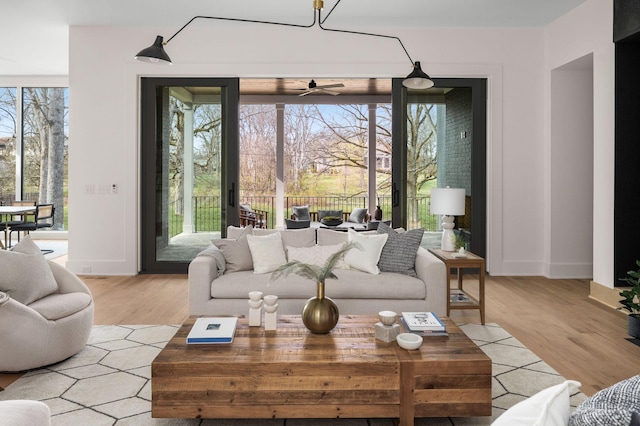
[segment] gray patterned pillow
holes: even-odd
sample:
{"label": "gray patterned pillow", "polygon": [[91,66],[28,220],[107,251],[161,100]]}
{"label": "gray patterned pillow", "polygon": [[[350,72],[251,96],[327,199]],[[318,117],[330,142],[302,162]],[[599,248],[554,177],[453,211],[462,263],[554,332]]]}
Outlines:
{"label": "gray patterned pillow", "polygon": [[626,379],[598,392],[579,405],[570,417],[569,422],[569,426],[585,426],[596,425],[619,426],[630,426],[632,419],[632,413],[640,411],[640,375]]}
{"label": "gray patterned pillow", "polygon": [[415,229],[400,233],[396,231],[386,224],[382,222],[378,225],[377,234],[388,234],[388,239],[382,251],[378,265],[381,272],[394,272],[416,277],[415,266],[415,260],[416,254],[422,240],[424,232],[423,228]]}

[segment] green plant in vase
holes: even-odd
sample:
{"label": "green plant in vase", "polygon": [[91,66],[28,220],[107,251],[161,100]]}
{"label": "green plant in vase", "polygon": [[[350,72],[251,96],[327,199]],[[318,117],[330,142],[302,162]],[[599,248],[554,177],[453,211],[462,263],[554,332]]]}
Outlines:
{"label": "green plant in vase", "polygon": [[636,260],[636,263],[639,269],[636,271],[631,270],[627,272],[627,277],[620,279],[632,286],[628,289],[622,290],[619,294],[624,298],[618,302],[623,306],[618,309],[623,309],[629,311],[628,324],[628,334],[634,337],[640,338],[640,260]]}
{"label": "green plant in vase", "polygon": [[329,298],[325,296],[325,282],[327,278],[338,279],[333,271],[344,256],[348,251],[357,246],[355,243],[347,243],[343,248],[330,256],[322,266],[295,261],[288,262],[275,270],[272,274],[271,279],[272,281],[288,275],[292,273],[307,279],[316,281],[317,285],[317,293],[315,297],[311,298],[306,302],[302,312],[302,320],[306,328],[314,333],[323,334],[329,333],[337,324],[339,317],[339,310],[336,304]]}

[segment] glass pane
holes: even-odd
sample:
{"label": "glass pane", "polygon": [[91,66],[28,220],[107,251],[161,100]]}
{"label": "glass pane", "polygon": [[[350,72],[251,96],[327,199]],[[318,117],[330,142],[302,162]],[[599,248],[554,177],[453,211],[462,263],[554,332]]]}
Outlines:
{"label": "glass pane", "polygon": [[311,211],[326,210],[340,210],[350,213],[354,208],[368,208],[368,168],[367,164],[368,150],[368,105],[345,104],[343,105],[287,105],[285,124],[285,169],[286,195],[285,206],[289,215],[293,206],[308,205]]}
{"label": "glass pane", "polygon": [[266,228],[275,228],[276,160],[277,130],[276,109],[275,105],[264,105],[242,104],[240,108],[239,133],[240,147],[240,205],[251,209],[250,216],[243,225],[250,224],[255,225],[266,219]]}
{"label": "glass pane", "polygon": [[198,252],[209,246],[212,239],[220,237],[221,211],[221,155],[222,129],[221,124],[222,112],[219,87],[165,87],[162,91],[162,145],[157,147],[156,179],[160,184],[157,189],[156,204],[156,260],[162,262],[190,262]]}
{"label": "glass pane", "polygon": [[438,88],[438,93],[430,95],[428,91],[409,91],[409,102],[407,108],[407,223],[408,229],[425,228],[425,235],[422,245],[426,247],[440,247],[442,231],[441,216],[431,214],[430,209],[431,188],[438,187],[464,188],[466,193],[466,214],[455,218],[455,232],[459,244],[468,247],[470,240],[470,210],[472,127],[471,88]]}
{"label": "glass pane", "polygon": [[68,88],[23,88],[23,171],[22,200],[36,200],[39,204],[50,203],[54,204],[55,211],[52,230],[66,229],[66,202],[68,167],[68,128],[67,123],[68,101]]}
{"label": "glass pane", "polygon": [[17,130],[16,113],[17,109],[16,102],[16,89],[12,88],[0,87],[0,202],[9,205],[16,197],[16,140]]}

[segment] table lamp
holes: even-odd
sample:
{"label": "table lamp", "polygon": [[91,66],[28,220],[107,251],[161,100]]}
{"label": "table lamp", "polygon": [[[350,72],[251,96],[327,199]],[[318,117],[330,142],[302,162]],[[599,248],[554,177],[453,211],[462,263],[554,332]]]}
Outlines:
{"label": "table lamp", "polygon": [[455,235],[453,231],[454,225],[454,216],[465,215],[465,188],[453,188],[447,187],[445,188],[433,188],[431,191],[431,199],[430,210],[431,214],[436,214],[443,215],[442,222],[443,233],[442,236],[441,249],[445,251],[455,251]]}

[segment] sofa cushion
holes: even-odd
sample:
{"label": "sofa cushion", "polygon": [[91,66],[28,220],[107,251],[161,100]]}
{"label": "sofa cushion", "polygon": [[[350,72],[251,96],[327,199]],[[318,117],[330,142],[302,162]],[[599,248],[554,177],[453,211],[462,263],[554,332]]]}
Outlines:
{"label": "sofa cushion", "polygon": [[630,425],[632,418],[632,413],[640,411],[640,374],[617,383],[592,395],[576,408],[569,420],[569,426],[603,425],[612,426],[626,426]]}
{"label": "sofa cushion", "polygon": [[46,296],[58,291],[58,286],[47,261],[39,248],[29,237],[25,237],[10,251],[0,249],[0,291],[4,292],[20,303],[27,305]]}
{"label": "sofa cushion", "polygon": [[367,213],[367,209],[365,208],[356,208],[352,210],[348,219],[348,222],[360,223],[364,223],[365,218]]}
{"label": "sofa cushion", "polygon": [[568,380],[560,384],[549,387],[522,401],[511,407],[493,422],[491,426],[566,426],[569,418],[570,410],[570,393],[579,388],[581,384],[575,381]]}
{"label": "sofa cushion", "polygon": [[36,301],[28,306],[41,314],[46,319],[53,321],[69,316],[86,308],[91,302],[91,297],[89,294],[80,292],[71,292],[73,293],[57,294],[53,294]]}
{"label": "sofa cushion", "polygon": [[306,228],[304,229],[278,230],[272,229],[253,229],[253,235],[261,236],[276,233],[281,233],[283,247],[289,246],[296,247],[310,247],[315,245],[316,239],[316,233],[314,228]]}
{"label": "sofa cushion", "polygon": [[377,232],[381,234],[387,234],[388,238],[382,250],[378,264],[380,271],[395,272],[416,277],[415,266],[415,260],[417,251],[420,246],[424,232],[422,228],[402,232],[398,232],[384,223],[380,223],[378,227]]}
{"label": "sofa cushion", "polygon": [[379,274],[379,269],[377,265],[383,248],[388,238],[388,234],[371,234],[367,235],[348,229],[348,241],[356,243],[357,247],[347,252],[345,256],[345,262],[350,268],[354,268],[372,274]]}
{"label": "sofa cushion", "polygon": [[[318,245],[310,247],[297,247],[287,246],[286,248],[288,261],[297,261],[308,264],[320,266],[324,266],[330,256],[331,256],[343,248],[345,244],[337,244],[335,245]],[[343,268],[347,267],[343,260],[339,260],[335,268]]]}
{"label": "sofa cushion", "polygon": [[317,245],[328,245],[343,244],[348,242],[348,236],[346,232],[342,231],[338,231],[327,229],[321,228],[316,229],[317,235]]}
{"label": "sofa cushion", "polygon": [[296,217],[296,220],[305,221],[310,221],[311,219],[310,217],[309,206],[295,206],[291,208],[293,213]]}
{"label": "sofa cushion", "polygon": [[247,237],[252,231],[252,226],[248,226],[242,229],[237,239],[228,238],[222,239],[216,239],[212,240],[212,243],[221,250],[226,262],[226,273],[249,270],[253,270],[253,265],[251,253],[248,243]]}
{"label": "sofa cushion", "polygon": [[[367,274],[354,269],[337,269],[333,271],[339,279],[327,279],[325,285],[325,296],[335,299],[411,299],[422,300],[426,298],[426,291],[424,283],[419,279],[400,274],[390,273],[382,273],[377,275]],[[226,274],[214,280],[211,285],[211,296],[217,298],[246,299],[248,291],[257,290],[276,295],[282,299],[292,298],[305,300],[316,295],[316,283],[311,280],[293,274],[271,281],[271,274],[256,275],[249,271],[242,271],[231,274]]]}
{"label": "sofa cushion", "polygon": [[241,236],[242,236],[246,229],[249,228],[253,231],[253,226],[251,225],[246,226],[248,227],[239,227],[231,225],[227,227],[227,237],[225,238],[233,239],[237,239]]}
{"label": "sofa cushion", "polygon": [[247,235],[247,238],[253,263],[254,274],[262,274],[272,272],[280,266],[284,265],[287,261],[282,242],[281,233],[277,232],[271,234],[259,236],[255,235]]}

